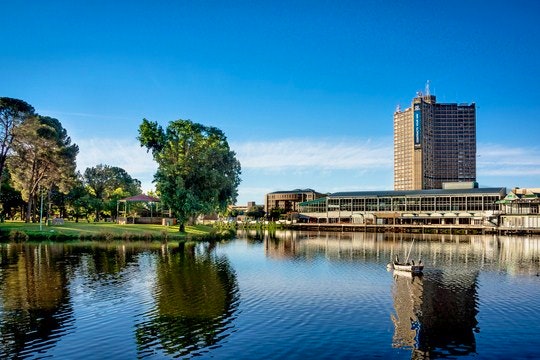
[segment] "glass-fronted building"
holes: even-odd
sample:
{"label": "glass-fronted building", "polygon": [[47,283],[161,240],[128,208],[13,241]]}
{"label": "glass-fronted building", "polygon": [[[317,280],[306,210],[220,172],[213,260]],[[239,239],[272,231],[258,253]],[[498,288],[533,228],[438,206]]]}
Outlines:
{"label": "glass-fronted building", "polygon": [[280,209],[287,213],[293,212],[297,212],[299,203],[323,197],[326,195],[317,192],[312,189],[294,189],[296,190],[282,191],[278,191],[266,194],[265,199],[265,207],[264,209],[266,213],[270,212],[273,209]]}
{"label": "glass-fronted building", "polygon": [[482,225],[496,217],[499,212],[499,203],[506,195],[506,188],[472,188],[468,189],[443,189],[421,190],[341,192],[331,194],[327,197],[299,203],[299,212],[303,219],[309,222],[326,223],[394,224],[471,224]]}

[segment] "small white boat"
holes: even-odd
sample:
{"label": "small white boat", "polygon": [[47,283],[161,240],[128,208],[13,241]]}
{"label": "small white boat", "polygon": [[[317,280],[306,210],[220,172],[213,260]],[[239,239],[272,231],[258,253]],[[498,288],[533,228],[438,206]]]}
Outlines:
{"label": "small white boat", "polygon": [[422,273],[424,268],[424,265],[420,263],[416,265],[414,264],[409,263],[403,264],[395,262],[388,264],[388,268],[393,270],[409,272],[414,273]]}
{"label": "small white boat", "polygon": [[401,263],[399,260],[398,256],[396,254],[395,260],[387,265],[387,269],[390,270],[394,270],[406,272],[410,272],[414,274],[418,274],[423,272],[424,266],[422,263],[421,259],[418,264],[415,264],[414,260],[408,261],[408,255],[405,263]]}
{"label": "small white boat", "polygon": [[409,249],[405,263],[401,263],[399,260],[398,255],[395,256],[395,260],[387,265],[387,270],[395,270],[407,272],[410,272],[414,274],[418,274],[423,272],[424,266],[421,259],[418,264],[415,264],[414,260],[408,261],[411,250],[414,243],[414,238]]}

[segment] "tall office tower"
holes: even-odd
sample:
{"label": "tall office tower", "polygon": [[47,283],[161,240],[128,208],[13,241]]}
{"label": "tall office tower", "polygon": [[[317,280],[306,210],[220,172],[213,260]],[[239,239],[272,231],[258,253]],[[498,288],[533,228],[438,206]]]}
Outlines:
{"label": "tall office tower", "polygon": [[413,99],[411,107],[403,111],[398,108],[394,114],[394,190],[442,189],[443,183],[452,182],[476,182],[476,109],[475,104],[437,104],[435,95],[430,95],[428,86],[425,94],[419,94]]}

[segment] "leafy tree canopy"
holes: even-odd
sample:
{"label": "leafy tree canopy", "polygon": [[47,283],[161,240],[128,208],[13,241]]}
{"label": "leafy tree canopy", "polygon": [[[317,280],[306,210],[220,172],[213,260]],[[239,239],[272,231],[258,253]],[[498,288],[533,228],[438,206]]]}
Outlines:
{"label": "leafy tree canopy", "polygon": [[262,206],[256,206],[248,210],[246,214],[249,218],[260,219],[264,217],[266,213],[265,214],[264,207]]}
{"label": "leafy tree canopy", "polygon": [[[106,201],[119,199],[126,196],[136,195],[141,193],[141,182],[133,178],[122,168],[100,164],[96,166],[86,169],[83,176],[83,181],[97,202],[94,203],[97,218],[99,219],[99,213],[103,208]],[[108,205],[109,208],[113,209],[115,205]]]}
{"label": "leafy tree canopy", "polygon": [[2,183],[1,187],[0,196],[1,212],[0,217],[4,218],[8,217],[13,218],[18,208],[22,207],[24,204],[20,191],[17,190],[11,186],[11,175],[6,167],[3,175],[6,181]]}
{"label": "leafy tree canopy", "polygon": [[13,153],[9,161],[10,168],[15,182],[23,189],[23,196],[27,197],[34,193],[39,185],[49,188],[54,184],[60,187],[66,193],[75,178],[76,159],[79,149],[76,144],[71,144],[71,140],[67,135],[66,131],[58,120],[44,116],[36,115],[26,119],[16,130],[16,140],[13,145]]}
{"label": "leafy tree canopy", "polygon": [[206,126],[187,120],[177,120],[169,123],[166,131],[154,121],[153,123],[144,118],[139,128],[139,135],[138,139],[143,147],[152,152],[154,159],[159,166],[155,177],[156,189],[159,194],[163,204],[173,211],[179,222],[181,231],[188,220],[202,214],[225,210],[227,205],[236,202],[237,188],[240,182],[241,165],[229,147],[226,137],[222,131],[217,128]]}
{"label": "leafy tree canopy", "polygon": [[34,114],[34,108],[30,105],[22,100],[6,97],[0,97],[0,173],[2,175],[8,154],[11,149],[15,136],[15,129],[28,117]]}
{"label": "leafy tree canopy", "polygon": [[59,121],[55,119],[38,115],[34,115],[27,118],[16,128],[15,135],[16,141],[13,142],[13,152],[7,160],[15,188],[21,191],[23,197],[28,203],[26,221],[30,220],[33,198],[41,188],[50,191],[54,184],[62,193],[67,193],[75,178],[76,158],[79,150],[77,145],[73,144]]}

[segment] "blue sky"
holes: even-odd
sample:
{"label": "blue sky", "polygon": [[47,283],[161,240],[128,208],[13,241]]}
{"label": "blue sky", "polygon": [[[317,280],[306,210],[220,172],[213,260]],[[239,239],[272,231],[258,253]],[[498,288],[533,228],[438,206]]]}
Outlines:
{"label": "blue sky", "polygon": [[238,203],[263,202],[265,192],[309,187],[321,192],[393,189],[393,113],[397,105],[407,108],[418,90],[423,90],[428,79],[439,102],[477,103],[477,178],[481,186],[540,187],[540,107],[538,83],[540,76],[540,28],[537,24],[540,1],[285,1],[281,2],[157,1],[16,1],[4,2],[0,14],[0,96],[19,98],[33,105],[40,114],[57,117],[80,148],[78,163],[79,170],[102,163],[121,167],[143,182],[143,188],[149,191],[156,166],[136,140],[138,127],[144,117],[164,125],[179,118],[222,128],[243,167]]}

